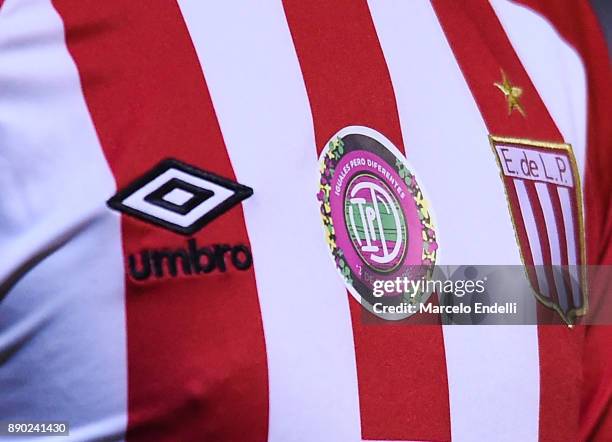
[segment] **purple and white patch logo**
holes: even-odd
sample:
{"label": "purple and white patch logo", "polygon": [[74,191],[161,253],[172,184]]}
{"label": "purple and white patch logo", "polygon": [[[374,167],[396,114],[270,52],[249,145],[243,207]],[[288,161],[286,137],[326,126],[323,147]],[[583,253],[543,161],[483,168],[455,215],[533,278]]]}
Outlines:
{"label": "purple and white patch logo", "polygon": [[[343,129],[330,139],[320,156],[321,175],[318,196],[327,243],[337,269],[341,274],[351,294],[369,311],[374,312],[373,304],[380,301],[374,295],[374,285],[406,277],[412,279],[430,278],[435,263],[437,246],[433,223],[426,201],[414,175],[403,156],[387,138],[373,129],[357,126],[351,126]],[[423,293],[399,293],[385,299],[386,305],[425,302]],[[401,319],[408,316],[376,314],[387,319]]]}

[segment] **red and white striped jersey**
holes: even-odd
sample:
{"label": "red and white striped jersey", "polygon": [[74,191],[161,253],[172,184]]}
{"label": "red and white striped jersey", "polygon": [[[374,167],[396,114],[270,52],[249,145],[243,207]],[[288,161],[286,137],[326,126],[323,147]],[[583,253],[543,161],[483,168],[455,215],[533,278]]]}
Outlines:
{"label": "red and white striped jersey", "polygon": [[[0,0],[0,421],[68,421],[71,440],[182,441],[545,441],[612,440],[610,327],[520,326],[364,325],[358,297],[336,268],[363,256],[331,255],[343,242],[385,252],[373,258],[384,268],[395,268],[398,253],[411,257],[411,228],[422,225],[428,262],[444,265],[612,264],[612,127],[609,122],[612,87],[607,50],[586,0],[561,2],[552,0],[338,0],[237,2],[90,0]],[[365,173],[338,185],[355,197],[350,214],[354,234],[330,223],[337,211],[322,176],[343,161],[333,154],[355,143],[382,146],[367,162],[378,171],[379,186]],[[398,195],[413,191],[417,209],[394,237],[372,245],[375,218],[364,208],[358,232],[354,220],[369,194],[383,196],[389,214],[403,207]],[[581,303],[548,275],[532,275],[543,296],[565,313]],[[532,161],[549,171],[537,177]]]}

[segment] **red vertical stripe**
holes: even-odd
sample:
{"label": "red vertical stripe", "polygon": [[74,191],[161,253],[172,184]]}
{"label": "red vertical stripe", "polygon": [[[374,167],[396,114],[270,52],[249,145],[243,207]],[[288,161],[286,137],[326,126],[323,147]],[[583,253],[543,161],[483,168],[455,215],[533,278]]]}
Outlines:
{"label": "red vertical stripe", "polygon": [[[582,252],[580,248],[580,226],[578,222],[574,219],[573,225],[574,229],[575,245],[576,251],[575,249],[577,264],[580,265],[586,264],[583,259]],[[572,212],[576,213],[579,210],[576,204],[576,200],[574,198],[570,198],[571,208]],[[571,195],[571,190],[570,193]]]}
{"label": "red vertical stripe", "polygon": [[[609,123],[610,107],[612,100],[612,66],[609,59],[607,47],[596,16],[587,0],[579,0],[568,2],[560,2],[556,0],[513,0],[525,5],[543,15],[551,22],[557,31],[581,56],[586,69],[588,93],[588,141],[585,176],[585,202],[587,230],[586,234],[588,243],[589,264],[612,264],[612,197],[612,175],[609,171],[612,160],[612,127]],[[612,438],[612,427],[609,434]]]}
{"label": "red vertical stripe", "polygon": [[[490,132],[497,135],[535,139],[557,142],[563,140],[561,135],[515,52],[492,8],[486,0],[460,0],[456,1],[432,0],[437,15],[465,78]],[[580,330],[571,330],[563,326],[538,326],[540,365],[540,441],[573,441],[577,440],[580,378],[580,346],[583,336]],[[524,90],[521,100],[526,112],[525,119],[516,111],[508,115],[505,98],[492,84],[501,80],[500,69],[505,71],[513,84],[518,85]]]}
{"label": "red vertical stripe", "polygon": [[[608,54],[608,49],[597,19],[587,0],[560,2],[556,0],[514,0],[528,6],[546,17],[555,27],[557,31],[581,56],[585,67],[588,84],[588,135],[584,195],[587,248],[587,264],[592,265],[612,264],[612,175],[609,170],[612,163],[612,126],[610,122],[610,103],[612,99],[612,67]],[[597,441],[612,441],[612,345],[612,326],[589,326],[586,331],[586,341],[583,353],[584,377],[580,440]],[[595,308],[607,302],[606,295],[611,282],[605,271],[600,273],[603,277],[589,278],[590,295],[589,303]]]}
{"label": "red vertical stripe", "polygon": [[[319,152],[330,137],[340,129],[350,125],[361,125],[373,128],[384,134],[402,151],[403,145],[395,98],[387,68],[366,3],[352,0],[302,2],[297,0],[285,0],[284,7],[303,73],[313,115],[317,147]],[[448,392],[443,338],[440,326],[423,326],[363,325],[361,306],[350,296],[358,376],[363,439],[424,440],[450,440]],[[423,382],[424,372],[427,379]]]}
{"label": "red vertical stripe", "polygon": [[[262,441],[267,439],[268,405],[266,355],[253,268],[242,272],[232,268],[225,272],[136,282],[126,277],[129,441],[234,441],[245,439]],[[122,188],[164,158],[173,157],[230,179],[235,179],[201,70],[176,2],[160,1],[152,5],[134,1],[56,0],[55,4],[65,22],[69,49],[78,67],[86,100],[105,154],[116,180],[118,188]],[[123,246],[126,257],[141,250],[185,247],[186,238],[129,217],[122,217]],[[201,246],[217,243],[249,245],[242,209],[237,206],[193,236]]]}

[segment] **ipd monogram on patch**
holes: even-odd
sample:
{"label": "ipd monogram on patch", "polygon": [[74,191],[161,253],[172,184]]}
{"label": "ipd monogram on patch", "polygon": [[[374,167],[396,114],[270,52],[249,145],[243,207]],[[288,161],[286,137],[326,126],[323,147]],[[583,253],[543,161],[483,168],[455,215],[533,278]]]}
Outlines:
{"label": "ipd monogram on patch", "polygon": [[[350,126],[341,130],[330,139],[320,154],[320,179],[318,195],[326,240],[335,265],[350,292],[365,308],[381,317],[389,319],[401,319],[410,315],[386,315],[376,311],[373,306],[380,301],[374,294],[375,285],[405,277],[412,279],[429,278],[433,270],[438,246],[432,219],[428,206],[414,174],[403,156],[389,140],[377,131],[366,127]],[[424,302],[429,294],[399,293],[384,300],[386,305]]]}
{"label": "ipd monogram on patch", "polygon": [[557,311],[565,322],[572,324],[577,316],[584,315],[587,308],[585,266],[585,253],[580,178],[571,146],[567,144],[490,136],[491,145],[500,169],[500,173],[508,199],[510,211],[523,261],[526,267],[529,280],[538,300],[548,307]]}

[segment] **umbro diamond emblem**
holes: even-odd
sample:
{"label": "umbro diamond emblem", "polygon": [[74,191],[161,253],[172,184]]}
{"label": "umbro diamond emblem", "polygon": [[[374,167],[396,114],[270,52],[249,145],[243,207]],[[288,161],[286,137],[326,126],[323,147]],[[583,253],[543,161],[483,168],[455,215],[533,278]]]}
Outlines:
{"label": "umbro diamond emblem", "polygon": [[184,235],[191,235],[213,220],[253,194],[253,190],[249,187],[174,159],[167,159],[162,161],[151,170],[114,195],[106,202],[111,208],[139,219]]}

